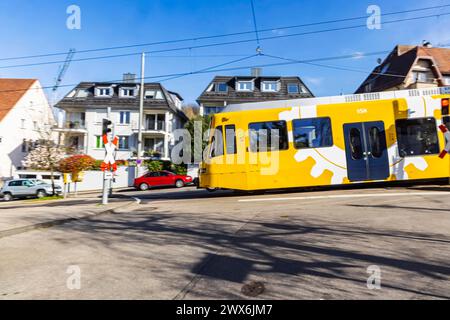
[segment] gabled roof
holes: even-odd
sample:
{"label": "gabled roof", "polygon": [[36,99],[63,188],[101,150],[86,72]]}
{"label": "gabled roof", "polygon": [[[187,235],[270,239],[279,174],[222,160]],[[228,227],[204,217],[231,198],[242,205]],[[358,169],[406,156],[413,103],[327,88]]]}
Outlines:
{"label": "gabled roof", "polygon": [[442,48],[436,48],[417,46],[398,45],[394,49],[380,65],[376,67],[360,86],[355,93],[363,93],[366,85],[370,83],[371,85],[371,92],[383,91],[390,88],[394,87],[403,83],[411,70],[418,59],[428,59],[434,63],[437,71],[445,75],[450,74],[450,49]]}
{"label": "gabled roof", "polygon": [[[62,99],[57,103],[56,107],[64,109],[82,108],[80,109],[96,107],[102,108],[109,106],[113,109],[127,108],[134,109],[139,109],[139,97],[131,98],[119,98],[119,88],[139,87],[140,83],[118,82],[81,82]],[[144,109],[171,110],[182,118],[187,119],[186,115],[176,107],[167,89],[159,83],[145,83],[144,86],[145,90],[154,90],[161,91],[164,99],[145,99],[144,104]],[[111,87],[114,93],[112,97],[95,97],[95,87]],[[80,91],[86,91],[86,96],[80,97],[75,95]]]}
{"label": "gabled roof", "polygon": [[[264,101],[314,97],[310,90],[298,76],[259,76],[257,77],[248,75],[236,76],[224,76],[218,75],[210,82],[197,100],[198,103],[219,102],[226,100],[228,104]],[[237,81],[253,80],[255,84],[254,90],[250,92],[243,92],[236,90]],[[266,92],[261,89],[261,83],[265,81],[279,81],[280,85],[278,91],[274,92]],[[305,92],[300,91],[299,93],[289,93],[286,86],[291,83],[299,84],[305,91]],[[227,83],[227,92],[218,92],[215,90],[209,90],[213,85],[220,83]]]}
{"label": "gabled roof", "polygon": [[3,119],[8,113],[17,103],[21,99],[36,80],[36,79],[0,79],[0,121],[4,120]]}

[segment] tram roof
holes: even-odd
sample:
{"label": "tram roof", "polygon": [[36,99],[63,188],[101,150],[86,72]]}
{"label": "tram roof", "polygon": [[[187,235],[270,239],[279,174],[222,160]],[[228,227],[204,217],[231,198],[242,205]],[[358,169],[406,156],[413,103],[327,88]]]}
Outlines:
{"label": "tram roof", "polygon": [[445,94],[450,94],[450,86],[444,87],[429,88],[391,91],[356,94],[324,97],[308,98],[283,100],[258,102],[228,105],[221,113],[232,112],[255,110],[270,109],[286,108],[298,106],[323,105],[356,102],[396,99]]}

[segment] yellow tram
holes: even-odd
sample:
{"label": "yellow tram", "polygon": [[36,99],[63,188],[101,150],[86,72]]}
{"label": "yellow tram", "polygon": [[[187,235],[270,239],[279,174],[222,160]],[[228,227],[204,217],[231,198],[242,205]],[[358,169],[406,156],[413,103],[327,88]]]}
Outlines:
{"label": "yellow tram", "polygon": [[211,189],[257,190],[378,182],[383,181],[430,179],[449,177],[450,164],[448,158],[442,160],[439,155],[445,145],[445,139],[438,127],[442,124],[450,126],[449,106],[450,87],[419,89],[340,96],[230,105],[221,113],[213,115],[207,156],[200,167],[199,187]]}

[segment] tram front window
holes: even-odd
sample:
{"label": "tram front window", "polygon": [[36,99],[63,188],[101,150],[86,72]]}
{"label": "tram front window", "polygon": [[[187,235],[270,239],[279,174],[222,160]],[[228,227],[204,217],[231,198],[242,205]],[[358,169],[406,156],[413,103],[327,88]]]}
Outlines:
{"label": "tram front window", "polygon": [[436,123],[435,118],[419,118],[417,119],[402,119],[396,121],[396,127],[399,152],[401,157],[411,156],[439,154],[439,147]]}

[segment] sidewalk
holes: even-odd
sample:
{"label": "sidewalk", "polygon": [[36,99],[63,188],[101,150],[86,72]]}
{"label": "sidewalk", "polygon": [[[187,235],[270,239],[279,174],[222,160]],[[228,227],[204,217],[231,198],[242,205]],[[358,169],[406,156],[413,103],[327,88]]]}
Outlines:
{"label": "sidewalk", "polygon": [[102,214],[115,213],[136,204],[136,199],[125,197],[112,198],[107,206],[101,205],[101,198],[91,195],[60,200],[42,201],[30,201],[10,202],[0,204],[0,238],[29,231],[34,229],[45,228],[83,218],[86,218]]}

